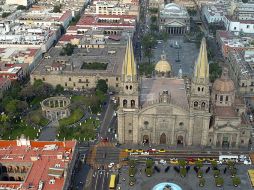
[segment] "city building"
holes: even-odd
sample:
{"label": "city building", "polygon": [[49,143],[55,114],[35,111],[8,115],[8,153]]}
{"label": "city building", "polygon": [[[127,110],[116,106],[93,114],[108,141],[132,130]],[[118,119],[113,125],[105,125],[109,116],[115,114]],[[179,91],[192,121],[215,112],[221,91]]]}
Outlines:
{"label": "city building", "polygon": [[30,141],[28,137],[26,139],[22,134],[21,137],[16,140],[4,140],[0,141],[0,153],[1,165],[2,171],[0,177],[0,189],[23,190],[32,189],[30,188],[45,190],[58,190],[62,189],[66,190],[70,187],[72,174],[76,160],[77,156],[76,141],[51,141],[47,142],[43,141]]}
{"label": "city building", "polygon": [[227,13],[227,10],[224,4],[215,4],[213,5],[206,5],[202,6],[202,13],[205,17],[207,22],[209,23],[207,24],[216,23],[223,22],[223,18],[225,13]]}
{"label": "city building", "polygon": [[217,30],[216,35],[216,40],[219,47],[224,58],[227,58],[228,56],[229,51],[233,50],[236,51],[241,51],[250,49],[254,49],[253,35],[240,35],[242,36],[235,35],[235,34],[228,31]]}
{"label": "city building", "polygon": [[[132,144],[165,144],[175,146],[194,146],[218,148],[233,148],[248,147],[250,137],[251,127],[245,116],[245,105],[241,98],[236,97],[234,83],[228,76],[226,68],[221,77],[214,82],[211,89],[212,93],[210,93],[209,70],[209,66],[207,56],[206,42],[204,38],[201,43],[199,56],[196,62],[193,77],[190,83],[183,79],[174,77],[168,77],[164,75],[158,75],[154,78],[139,78],[134,57],[131,40],[127,44],[122,71],[121,83],[121,87],[119,95],[118,122],[118,139],[119,143]],[[166,68],[165,72],[169,71]]]}
{"label": "city building", "polygon": [[253,97],[254,95],[254,49],[250,50],[236,51],[233,50],[229,52],[229,55],[227,61],[229,68],[230,75],[234,82],[237,88],[238,92],[246,97]]}
{"label": "city building", "polygon": [[29,71],[30,71],[38,64],[42,57],[42,53],[40,49],[41,48],[25,48],[10,47],[6,48],[0,48],[0,56],[1,58],[0,65],[5,64],[7,68],[8,66],[10,67],[15,64],[20,65],[24,64],[29,66]]}
{"label": "city building", "polygon": [[34,1],[32,0],[6,0],[5,3],[5,4],[10,5],[20,5],[27,6],[31,5]]}
{"label": "city building", "polygon": [[233,15],[239,20],[254,20],[254,3],[246,3],[231,1],[231,15]]}
{"label": "city building", "polygon": [[226,15],[224,15],[223,19],[224,25],[227,31],[233,32],[235,35],[248,34],[254,34],[254,20],[240,20],[234,16]]}
{"label": "city building", "polygon": [[33,71],[30,75],[31,84],[35,82],[34,81],[39,79],[54,86],[58,84],[62,86],[66,89],[80,91],[94,89],[99,79],[105,79],[110,89],[118,91],[120,85],[120,81],[122,64],[122,60],[124,55],[126,40],[122,39],[119,41],[108,39],[104,43],[103,47],[96,48],[90,47],[83,45],[87,47],[76,48],[72,56],[61,56],[60,53],[63,48],[53,48],[49,54],[50,58],[48,59],[44,59]]}
{"label": "city building", "polygon": [[160,8],[159,19],[159,30],[162,31],[168,32],[169,34],[176,35],[181,35],[186,33],[189,32],[190,28],[190,18],[189,16],[186,8],[177,4],[173,3],[168,3],[170,4],[167,4],[163,7]]}
{"label": "city building", "polygon": [[3,93],[10,88],[11,84],[11,80],[7,78],[0,78],[0,100],[3,96]]}
{"label": "city building", "polygon": [[183,0],[174,0],[174,4],[175,3],[187,8],[188,9],[196,9],[196,6],[195,1]]}

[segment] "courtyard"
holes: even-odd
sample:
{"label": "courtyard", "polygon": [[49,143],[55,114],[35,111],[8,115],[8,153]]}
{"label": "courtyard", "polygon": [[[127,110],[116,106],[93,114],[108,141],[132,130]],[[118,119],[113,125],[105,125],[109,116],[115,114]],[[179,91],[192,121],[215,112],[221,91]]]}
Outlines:
{"label": "courtyard", "polygon": [[[173,72],[173,76],[177,76],[179,69],[182,68],[183,74],[184,75],[191,76],[193,72],[194,66],[194,64],[197,58],[199,51],[199,49],[195,43],[187,42],[184,41],[184,37],[182,36],[171,36],[166,43],[162,42],[157,44],[155,49],[153,51],[153,56],[152,63],[156,64],[161,58],[161,55],[164,49],[165,52],[167,61],[171,64]],[[178,46],[179,48],[174,47],[174,46]],[[179,55],[179,62],[178,59],[178,53]]]}
{"label": "courtyard", "polygon": [[[174,169],[174,165],[170,165],[168,164],[164,165],[160,164],[154,165],[161,171],[159,172],[154,169],[152,176],[147,177],[145,171],[146,165],[141,163],[136,165],[137,171],[135,175],[136,180],[133,186],[129,186],[129,166],[125,166],[120,170],[119,175],[119,182],[118,187],[121,187],[122,190],[151,190],[156,184],[164,182],[169,182],[174,183],[180,186],[184,190],[229,190],[233,189],[246,190],[250,190],[252,189],[250,181],[248,175],[247,170],[250,169],[250,166],[242,165],[236,165],[237,175],[241,180],[241,184],[237,187],[233,186],[231,175],[229,170],[227,169],[226,173],[224,173],[224,168],[225,170],[226,165],[219,165],[218,168],[221,172],[220,171],[220,175],[224,180],[224,184],[220,187],[216,187],[215,182],[214,173],[212,169],[206,173],[206,169],[212,165],[204,165],[201,169],[203,172],[203,177],[205,181],[204,187],[199,187],[199,179],[192,165],[187,173],[186,177],[181,177],[179,173]],[[169,166],[170,168],[166,173],[165,170]]]}

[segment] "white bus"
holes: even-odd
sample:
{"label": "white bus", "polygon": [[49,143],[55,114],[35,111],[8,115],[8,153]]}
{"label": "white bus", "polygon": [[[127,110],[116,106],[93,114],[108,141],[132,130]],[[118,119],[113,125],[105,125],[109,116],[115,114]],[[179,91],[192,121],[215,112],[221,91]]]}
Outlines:
{"label": "white bus", "polygon": [[221,162],[225,162],[230,161],[238,162],[238,157],[239,159],[238,155],[220,155],[219,158],[220,163]]}

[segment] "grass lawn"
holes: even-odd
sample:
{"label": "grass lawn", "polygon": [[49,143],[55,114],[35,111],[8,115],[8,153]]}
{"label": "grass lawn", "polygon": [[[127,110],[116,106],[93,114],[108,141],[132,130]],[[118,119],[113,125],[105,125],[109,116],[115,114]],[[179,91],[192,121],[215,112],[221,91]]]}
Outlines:
{"label": "grass lawn", "polygon": [[40,126],[44,126],[47,125],[48,121],[45,117],[43,117],[41,109],[39,108],[40,109],[29,112],[27,116],[26,115],[26,120],[31,122],[35,124]]}
{"label": "grass lawn", "polygon": [[88,119],[87,122],[85,122],[81,123],[81,127],[79,124],[76,128],[72,127],[70,128],[64,127],[60,127],[59,130],[59,140],[63,140],[64,138],[67,140],[75,139],[79,140],[84,140],[85,137],[85,140],[92,139],[94,139],[96,135],[96,130],[99,125],[100,122],[94,119]]}
{"label": "grass lawn", "polygon": [[14,127],[10,130],[6,131],[3,135],[2,139],[4,139],[8,140],[10,136],[10,139],[16,139],[16,138],[21,136],[22,133],[23,135],[24,133],[25,137],[30,137],[28,138],[33,139],[37,138],[36,136],[38,132],[38,129],[34,129],[34,128],[30,126],[26,126],[25,123],[19,123],[12,126]]}
{"label": "grass lawn", "polygon": [[77,122],[78,121],[83,117],[83,110],[80,108],[76,108],[76,109],[71,111],[71,115],[67,118],[66,118],[59,120],[59,125],[60,127],[65,126],[67,126]]}

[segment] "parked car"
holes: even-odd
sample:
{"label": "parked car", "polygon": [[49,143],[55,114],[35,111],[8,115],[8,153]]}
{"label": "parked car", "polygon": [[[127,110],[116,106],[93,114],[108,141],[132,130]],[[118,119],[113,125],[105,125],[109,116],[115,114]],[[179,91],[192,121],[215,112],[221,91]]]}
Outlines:
{"label": "parked car", "polygon": [[111,162],[108,166],[108,168],[112,168],[114,165],[113,161],[112,164]]}
{"label": "parked car", "polygon": [[161,159],[159,162],[160,164],[165,165],[167,162],[165,160]]}

